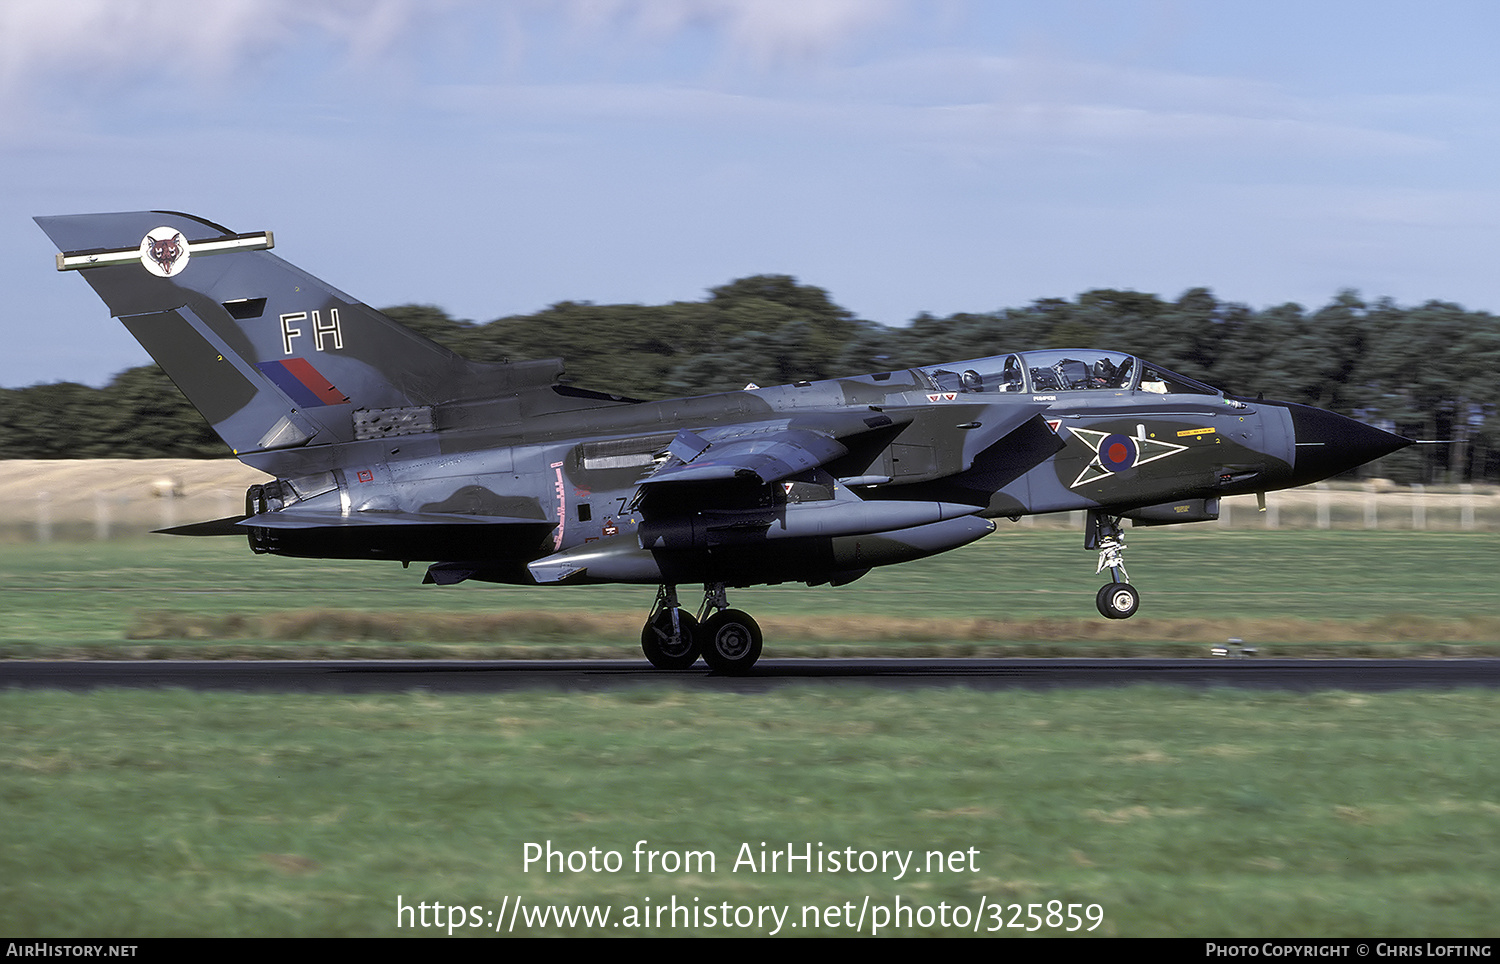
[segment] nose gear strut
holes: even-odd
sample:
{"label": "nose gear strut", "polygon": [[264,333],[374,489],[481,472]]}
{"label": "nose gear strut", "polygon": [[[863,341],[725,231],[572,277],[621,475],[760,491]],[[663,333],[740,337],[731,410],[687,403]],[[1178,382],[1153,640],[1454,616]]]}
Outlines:
{"label": "nose gear strut", "polygon": [[1100,613],[1108,618],[1126,619],[1138,610],[1140,594],[1130,583],[1123,561],[1123,552],[1126,548],[1120,516],[1110,515],[1098,510],[1089,510],[1085,530],[1085,548],[1098,551],[1099,559],[1095,574],[1108,570],[1112,581],[1100,589],[1096,596],[1096,605]]}

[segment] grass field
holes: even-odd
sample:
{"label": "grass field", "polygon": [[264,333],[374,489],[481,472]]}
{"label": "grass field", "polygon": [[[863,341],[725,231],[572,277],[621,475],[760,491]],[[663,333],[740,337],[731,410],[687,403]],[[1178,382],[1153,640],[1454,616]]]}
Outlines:
{"label": "grass field", "polygon": [[[601,695],[529,693],[488,696],[250,696],[180,692],[0,693],[0,933],[9,936],[435,936],[465,908],[456,935],[509,934],[771,934],[811,934],[880,934],[1067,933],[1108,935],[1495,937],[1494,895],[1500,886],[1500,768],[1494,741],[1500,697],[1488,691],[1287,694],[1134,687],[1073,693],[792,689],[754,696],[680,691],[667,677],[659,687]],[[1015,529],[931,561],[885,570],[841,590],[771,587],[732,594],[768,628],[767,658],[791,651],[1005,652],[1045,644],[1060,652],[1149,651],[1168,639],[1195,652],[1229,634],[1292,652],[1402,647],[1418,652],[1487,651],[1496,644],[1496,537],[1461,533],[1129,532],[1131,574],[1146,592],[1141,616],[1119,623],[1092,614],[1093,561],[1076,534]],[[457,653],[582,653],[632,656],[650,588],[531,590],[490,586],[422,587],[417,567],[253,557],[239,541],[160,539],[6,547],[0,558],[0,642],[8,656]],[[746,846],[751,853],[944,854],[942,872],[752,870],[734,864]],[[619,870],[526,867],[527,843],[620,858]],[[609,921],[529,921],[525,915],[587,907]],[[636,869],[637,840],[662,863]]]}
{"label": "grass field", "polygon": [[[769,656],[863,651],[890,654],[934,652],[1005,654],[1020,645],[1047,652],[1194,652],[1234,635],[1284,655],[1386,650],[1417,654],[1500,652],[1500,538],[1491,533],[1316,531],[1127,531],[1129,572],[1144,594],[1140,614],[1128,621],[1103,620],[1093,610],[1095,554],[1082,549],[1078,533],[1005,528],[963,550],[880,571],[838,589],[792,585],[731,591],[731,602],[763,622]],[[639,627],[654,595],[651,587],[526,588],[468,584],[451,587],[421,586],[421,568],[388,563],[299,560],[252,555],[238,539],[176,539],[161,536],[132,541],[9,545],[0,556],[0,655],[340,655],[420,653],[637,656]]]}
{"label": "grass field", "polygon": [[[1154,687],[1068,693],[788,689],[757,697],[683,692],[669,686],[626,693],[441,697],[241,696],[176,692],[0,693],[0,933],[9,936],[444,936],[398,914],[398,903],[465,907],[463,917],[425,913],[429,925],[461,921],[454,935],[522,934],[768,935],[776,925],[754,908],[781,908],[781,935],[870,933],[885,912],[883,934],[1039,933],[1087,932],[1094,911],[1096,935],[1444,937],[1495,936],[1494,897],[1500,877],[1500,776],[1493,737],[1500,696],[1480,691],[1367,695],[1181,691]],[[786,850],[913,854],[921,871],[763,868],[759,857]],[[530,914],[576,907],[609,910],[609,922],[508,921],[517,897]],[[579,862],[526,865],[527,844],[548,845]],[[683,915],[653,920],[641,911],[675,904]],[[659,855],[649,867],[633,858],[638,840]]]}

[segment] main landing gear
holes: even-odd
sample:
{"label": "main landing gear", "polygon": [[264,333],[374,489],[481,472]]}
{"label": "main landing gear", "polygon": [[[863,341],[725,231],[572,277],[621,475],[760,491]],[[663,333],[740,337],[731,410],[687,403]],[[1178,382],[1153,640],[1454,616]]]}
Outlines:
{"label": "main landing gear", "polygon": [[653,666],[662,669],[684,669],[693,665],[700,656],[713,671],[727,675],[743,674],[749,671],[761,655],[763,639],[759,626],[748,614],[728,607],[724,583],[705,584],[703,603],[696,618],[680,607],[675,585],[660,586],[655,604],[641,633],[642,650]]}
{"label": "main landing gear", "polygon": [[1123,561],[1124,544],[1120,517],[1091,510],[1086,519],[1085,548],[1098,550],[1099,558],[1096,574],[1108,568],[1112,582],[1100,588],[1096,596],[1096,606],[1101,614],[1111,619],[1124,619],[1134,615],[1139,606],[1140,594],[1129,582]]}

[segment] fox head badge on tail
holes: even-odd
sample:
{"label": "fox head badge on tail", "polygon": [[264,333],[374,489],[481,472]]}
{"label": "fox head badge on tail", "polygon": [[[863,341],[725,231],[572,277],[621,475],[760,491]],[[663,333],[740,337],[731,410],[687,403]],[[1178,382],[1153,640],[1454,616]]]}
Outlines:
{"label": "fox head badge on tail", "polygon": [[[644,653],[657,667],[681,669],[702,659],[718,673],[746,673],[761,654],[762,634],[751,616],[727,606],[726,588],[791,581],[842,586],[878,566],[919,559],[967,544],[993,531],[996,517],[1085,510],[1085,541],[1111,579],[1095,596],[1103,616],[1129,618],[1140,600],[1123,567],[1123,519],[1153,526],[1215,519],[1220,498],[1312,483],[1402,448],[1409,441],[1330,412],[1290,403],[1235,397],[1129,354],[1095,348],[1028,351],[916,368],[658,402],[637,401],[562,385],[559,359],[498,365],[469,362],[271,254],[271,232],[244,234],[184,213],[155,211],[36,218],[59,249],[58,270],[78,270],[241,460],[277,478],[249,489],[245,515],[179,528],[177,534],[247,536],[254,551],[298,556],[430,562],[425,581],[445,585],[470,579],[526,585],[626,582],[660,586],[641,636]],[[697,616],[678,604],[677,586],[692,583],[705,587]]]}

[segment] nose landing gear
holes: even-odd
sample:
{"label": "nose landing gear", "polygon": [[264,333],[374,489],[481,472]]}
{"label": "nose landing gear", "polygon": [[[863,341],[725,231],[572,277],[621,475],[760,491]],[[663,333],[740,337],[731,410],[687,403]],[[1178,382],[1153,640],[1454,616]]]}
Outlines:
{"label": "nose landing gear", "polygon": [[1107,515],[1097,510],[1088,512],[1085,535],[1085,548],[1099,551],[1099,559],[1096,574],[1108,569],[1112,582],[1100,588],[1096,596],[1096,608],[1106,618],[1123,619],[1133,616],[1139,607],[1140,593],[1129,583],[1123,560],[1124,542],[1120,516]]}

